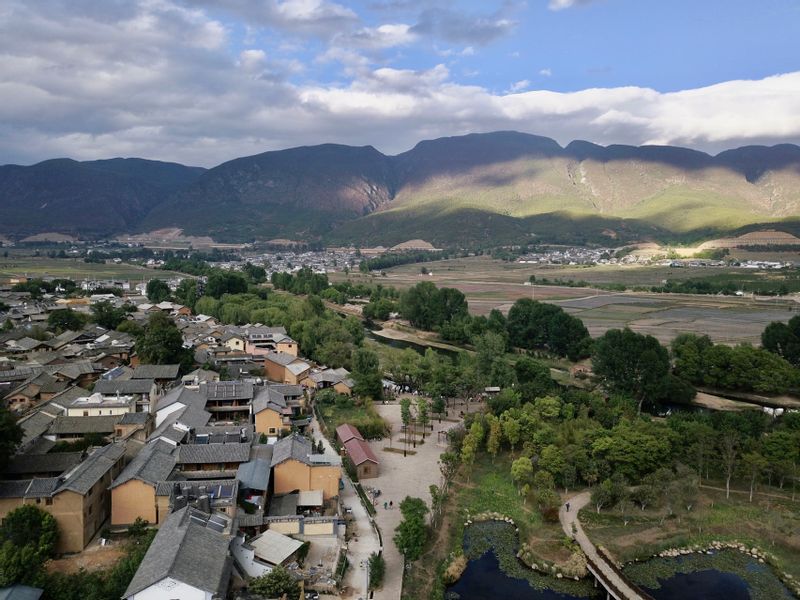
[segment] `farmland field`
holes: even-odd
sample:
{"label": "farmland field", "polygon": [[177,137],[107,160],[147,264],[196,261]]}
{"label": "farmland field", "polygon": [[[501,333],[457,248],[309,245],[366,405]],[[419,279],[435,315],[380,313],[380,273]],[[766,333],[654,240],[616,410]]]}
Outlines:
{"label": "farmland field", "polygon": [[[474,257],[400,266],[387,270],[385,277],[376,276],[374,281],[404,289],[422,281],[431,281],[438,286],[455,287],[465,293],[473,314],[486,314],[495,307],[506,313],[516,299],[529,298],[557,304],[583,320],[592,335],[599,336],[608,329],[628,326],[637,331],[653,335],[665,344],[682,332],[692,332],[709,335],[714,341],[733,344],[741,342],[760,343],[760,334],[770,321],[788,321],[800,308],[800,304],[791,299],[701,295],[657,294],[645,292],[612,293],[589,287],[582,288],[540,285],[524,285],[531,275],[541,278],[586,281],[589,285],[619,283],[632,287],[659,285],[665,280],[683,280],[693,278],[708,278],[752,283],[779,276],[780,272],[758,272],[732,268],[678,268],[632,265],[585,267],[574,266],[552,267],[503,262],[485,257]],[[351,279],[374,277],[362,274],[350,274]],[[425,276],[420,272],[423,266],[431,273]],[[345,277],[337,273],[334,280]]]}
{"label": "farmland field", "polygon": [[16,256],[12,254],[7,257],[0,259],[0,278],[6,278],[14,276],[65,278],[77,280],[92,279],[114,279],[137,280],[157,278],[167,279],[176,276],[187,277],[174,272],[157,270],[129,264],[100,263],[87,263],[80,259],[68,258],[64,259],[26,256]]}

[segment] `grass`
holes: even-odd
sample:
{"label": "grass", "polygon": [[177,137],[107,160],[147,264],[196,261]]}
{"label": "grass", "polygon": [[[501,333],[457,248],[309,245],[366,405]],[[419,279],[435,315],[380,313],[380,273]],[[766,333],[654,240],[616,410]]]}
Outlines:
{"label": "grass", "polygon": [[187,277],[174,272],[151,269],[134,265],[109,263],[104,264],[92,263],[86,263],[81,259],[68,258],[64,259],[24,256],[16,256],[12,254],[5,258],[0,258],[0,277],[26,276],[36,278],[44,277],[78,279],[114,279],[137,280],[157,278],[167,279],[176,276]]}
{"label": "grass", "polygon": [[649,557],[667,548],[709,543],[713,540],[742,542],[749,547],[755,546],[776,557],[778,568],[800,579],[800,562],[796,559],[800,551],[800,503],[757,495],[752,504],[746,498],[732,494],[730,499],[725,498],[724,492],[703,488],[699,501],[692,512],[678,511],[679,517],[668,518],[661,525],[662,513],[656,510],[630,512],[631,520],[626,528],[620,514],[615,511],[605,511],[598,515],[589,506],[581,512],[581,519],[587,534],[596,544],[605,546],[622,562]]}

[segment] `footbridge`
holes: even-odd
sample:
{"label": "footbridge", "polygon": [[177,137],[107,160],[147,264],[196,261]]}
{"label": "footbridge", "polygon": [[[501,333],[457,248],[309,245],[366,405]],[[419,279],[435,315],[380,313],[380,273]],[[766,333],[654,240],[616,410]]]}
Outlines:
{"label": "footbridge", "polygon": [[603,587],[607,594],[607,599],[624,600],[655,600],[651,596],[628,579],[611,558],[602,548],[598,549],[589,539],[583,530],[578,518],[579,511],[589,503],[591,496],[589,492],[585,492],[568,499],[569,509],[563,504],[559,512],[559,516],[562,527],[566,535],[576,540],[587,559],[587,569],[594,578],[595,584]]}

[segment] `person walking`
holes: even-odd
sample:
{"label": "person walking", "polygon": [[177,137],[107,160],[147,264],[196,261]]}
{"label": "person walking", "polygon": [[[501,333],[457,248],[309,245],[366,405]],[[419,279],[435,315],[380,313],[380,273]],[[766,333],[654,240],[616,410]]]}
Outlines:
{"label": "person walking", "polygon": [[570,508],[570,503],[568,502],[566,502],[566,512],[569,512]]}

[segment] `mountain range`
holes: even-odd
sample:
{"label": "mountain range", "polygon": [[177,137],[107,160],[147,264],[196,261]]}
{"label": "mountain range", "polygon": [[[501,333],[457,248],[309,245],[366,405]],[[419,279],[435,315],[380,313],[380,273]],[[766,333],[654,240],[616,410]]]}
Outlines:
{"label": "mountain range", "polygon": [[743,147],[713,155],[681,147],[612,145],[606,147],[578,140],[563,147],[549,138],[515,132],[494,132],[424,141],[400,155],[386,156],[374,148],[327,144],[276,151],[235,159],[210,169],[132,158],[80,162],[67,159],[48,160],[31,166],[0,166],[0,234],[17,238],[43,232],[57,232],[93,238],[179,226],[187,235],[208,235],[219,241],[285,238],[386,245],[420,237],[439,245],[497,244],[536,239],[549,242],[613,244],[638,239],[695,240],[767,226],[793,232],[800,230],[800,147],[791,144]]}

